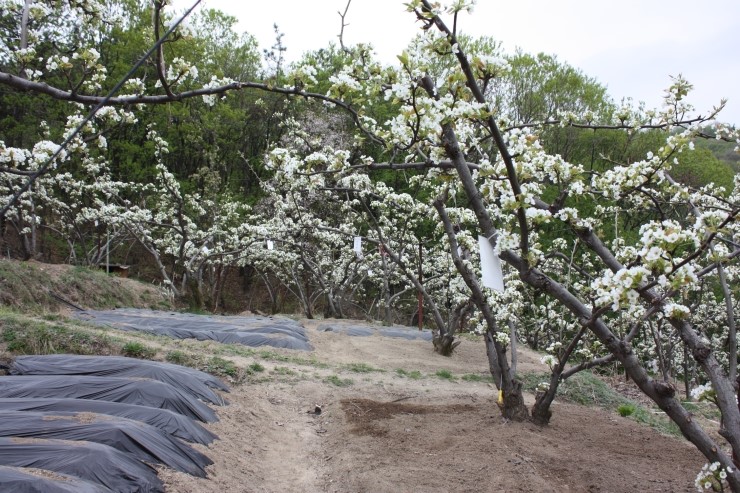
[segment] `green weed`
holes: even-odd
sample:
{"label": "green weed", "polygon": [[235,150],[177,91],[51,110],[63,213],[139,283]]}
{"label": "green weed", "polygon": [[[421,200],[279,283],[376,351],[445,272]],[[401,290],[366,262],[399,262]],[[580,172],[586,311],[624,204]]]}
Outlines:
{"label": "green weed", "polygon": [[222,376],[229,376],[235,378],[238,376],[238,368],[232,361],[216,356],[214,356],[207,360],[204,366],[204,370],[209,373]]}
{"label": "green weed", "polygon": [[343,379],[336,375],[331,375],[325,379],[325,381],[338,387],[346,387],[351,385],[355,382],[351,379]]}
{"label": "green weed", "polygon": [[464,374],[461,378],[462,380],[472,382],[493,382],[493,380],[491,376],[490,375],[486,376],[484,376],[477,374]]}
{"label": "green weed", "polygon": [[172,350],[167,353],[165,357],[168,362],[179,365],[189,365],[191,358],[185,352],[177,350]]}
{"label": "green weed", "polygon": [[294,371],[286,367],[278,366],[273,368],[272,373],[274,374],[286,376],[294,376],[298,374]]}
{"label": "green weed", "polygon": [[249,365],[246,370],[247,374],[251,375],[256,373],[263,372],[265,371],[265,367],[260,364],[256,362]]}
{"label": "green weed", "polygon": [[122,352],[125,356],[137,358],[142,359],[152,359],[156,354],[156,350],[147,346],[141,342],[135,341],[131,341],[124,344],[122,348]]}
{"label": "green weed", "polygon": [[[676,424],[661,413],[655,414],[653,410],[640,405],[628,399],[617,392],[605,382],[589,371],[584,371],[576,374],[559,385],[557,398],[587,406],[595,406],[621,413],[632,409],[631,413],[626,415],[631,419],[651,427],[665,434],[676,436],[682,435]],[[549,374],[521,374],[526,390],[533,391],[540,382],[549,380]]]}
{"label": "green weed", "polygon": [[0,313],[0,337],[7,345],[7,351],[18,354],[47,354],[64,353],[89,355],[94,354],[120,354],[120,348],[111,338],[104,334],[96,334],[71,325],[67,326],[57,323],[50,323],[18,314]]}
{"label": "green weed", "polygon": [[382,372],[385,370],[376,368],[364,363],[355,363],[347,365],[347,370],[358,373]]}
{"label": "green weed", "polygon": [[423,377],[422,376],[421,372],[417,370],[409,371],[400,368],[395,370],[396,374],[401,377],[417,380]]}
{"label": "green weed", "polygon": [[636,410],[636,406],[632,404],[622,404],[617,407],[617,410],[621,417],[627,417],[632,415],[634,414]]}
{"label": "green weed", "polygon": [[443,369],[439,369],[434,375],[441,379],[451,380],[455,380],[455,378],[453,374],[449,370]]}

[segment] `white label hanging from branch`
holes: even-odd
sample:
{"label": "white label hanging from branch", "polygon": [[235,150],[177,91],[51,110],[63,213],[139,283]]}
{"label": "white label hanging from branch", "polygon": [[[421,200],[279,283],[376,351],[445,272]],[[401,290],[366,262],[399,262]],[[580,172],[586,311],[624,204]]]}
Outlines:
{"label": "white label hanging from branch", "polygon": [[504,286],[501,262],[499,258],[495,253],[493,248],[488,239],[483,236],[479,236],[480,256],[481,262],[482,282],[483,286],[493,289],[500,292],[504,292]]}
{"label": "white label hanging from branch", "polygon": [[362,240],[360,236],[355,236],[354,239],[354,245],[353,249],[359,259],[363,258],[362,245]]}
{"label": "white label hanging from branch", "polygon": [[267,249],[269,250],[273,250],[274,248],[274,246],[273,241],[268,239],[269,240],[266,240]]}

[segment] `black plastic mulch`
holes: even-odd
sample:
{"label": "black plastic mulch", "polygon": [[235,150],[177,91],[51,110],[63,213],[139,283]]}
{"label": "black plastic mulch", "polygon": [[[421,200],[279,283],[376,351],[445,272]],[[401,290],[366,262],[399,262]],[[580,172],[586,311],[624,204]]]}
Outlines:
{"label": "black plastic mulch", "polygon": [[232,343],[255,347],[267,346],[308,351],[312,349],[304,328],[297,322],[287,318],[252,316],[214,316],[135,309],[119,309],[113,310],[76,312],[74,316],[95,324],[125,330],[139,331],[181,339],[211,340],[223,343]]}
{"label": "black plastic mulch", "polygon": [[10,374],[15,375],[70,375],[109,376],[135,378],[148,378],[169,384],[201,400],[218,405],[228,404],[226,400],[212,390],[214,388],[228,392],[228,387],[216,377],[196,369],[161,362],[114,356],[87,356],[63,354],[51,354],[53,355],[18,356],[10,367]]}
{"label": "black plastic mulch", "polygon": [[414,328],[400,326],[384,327],[376,327],[365,325],[345,325],[326,323],[319,326],[317,330],[324,332],[331,332],[340,333],[356,337],[368,337],[376,334],[381,336],[411,340],[417,340],[432,341],[433,334],[430,330],[426,329],[420,331]]}
{"label": "black plastic mulch", "polygon": [[209,458],[177,439],[147,424],[118,417],[88,413],[53,413],[18,411],[0,411],[0,437],[37,438],[95,442],[111,446],[134,457],[143,462],[163,464],[176,470],[200,477],[206,477],[205,467],[213,463]]}
{"label": "black plastic mulch", "polygon": [[76,442],[61,440],[26,439],[12,438],[0,438],[0,465],[19,467],[37,468],[77,477],[87,481],[102,485],[117,493],[164,493],[164,488],[154,469],[130,455],[103,444],[88,442]]}
{"label": "black plastic mulch", "polygon": [[0,466],[0,491],[18,493],[114,493],[110,489],[102,485],[89,482],[72,476],[55,473],[58,478],[53,479],[49,477],[27,469],[4,466]]}
{"label": "black plastic mulch", "polygon": [[57,376],[8,376],[0,377],[0,398],[69,398],[99,400],[128,403],[170,410],[203,422],[214,422],[218,420],[216,414],[204,403],[168,384],[148,379],[136,379],[117,377],[105,377],[69,375]]}
{"label": "black plastic mulch", "polygon": [[190,418],[169,410],[131,404],[96,400],[64,398],[59,399],[47,398],[0,398],[0,411],[70,412],[85,412],[116,416],[146,423],[174,436],[187,441],[207,445],[213,442],[218,437],[198,423]]}

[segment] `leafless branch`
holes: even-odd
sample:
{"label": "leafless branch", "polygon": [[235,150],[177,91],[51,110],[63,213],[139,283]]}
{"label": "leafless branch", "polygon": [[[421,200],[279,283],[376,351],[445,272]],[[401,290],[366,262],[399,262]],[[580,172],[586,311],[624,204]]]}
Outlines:
{"label": "leafless branch", "polygon": [[345,23],[346,16],[352,0],[348,0],[347,4],[343,13],[339,11],[338,12],[341,19],[341,23],[340,34],[338,35],[340,46],[343,51],[349,51],[345,47],[343,37],[344,32],[344,28],[350,24]]}
{"label": "leafless branch", "polygon": [[581,371],[589,369],[594,367],[603,365],[615,361],[615,357],[613,354],[609,354],[609,355],[591,360],[587,362],[584,362],[572,367],[568,370],[563,372],[561,376],[561,380],[565,380],[573,375]]}

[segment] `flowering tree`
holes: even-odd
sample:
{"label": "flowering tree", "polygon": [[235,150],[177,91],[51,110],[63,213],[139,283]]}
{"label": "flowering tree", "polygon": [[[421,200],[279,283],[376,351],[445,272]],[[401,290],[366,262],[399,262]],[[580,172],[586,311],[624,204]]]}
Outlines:
{"label": "flowering tree", "polygon": [[[440,18],[442,11],[424,0],[409,5],[423,23],[440,34],[431,36],[430,44],[447,46],[460,65],[460,84],[440,86],[420,71],[409,85],[431,102],[449,101],[438,117],[438,149],[453,163],[483,234],[494,241],[502,259],[514,268],[524,282],[543,291],[563,305],[584,329],[591,331],[645,393],[657,403],[706,457],[721,464],[733,489],[740,488],[740,477],[730,457],[696,424],[675,397],[675,389],[661,379],[653,378],[637,357],[630,343],[631,333],[640,331],[651,318],[662,317],[672,326],[712,384],[723,419],[720,433],[736,456],[740,450],[740,419],[734,383],[715,355],[717,348],[690,323],[690,311],[682,301],[684,295],[697,287],[700,276],[720,267],[711,247],[718,236],[733,235],[734,220],[740,210],[731,193],[728,198],[711,189],[690,193],[670,179],[670,166],[704,119],[686,119],[689,109],[682,101],[690,86],[678,78],[667,93],[665,112],[640,115],[625,110],[618,112],[612,126],[635,128],[648,125],[681,130],[666,136],[665,144],[638,162],[619,165],[586,181],[582,168],[544,153],[535,135],[515,129],[505,133],[489,110],[480,85],[487,72],[468,58],[455,35]],[[565,226],[584,248],[589,260],[595,264],[593,280],[580,278],[572,285],[541,268],[544,252],[540,240],[544,225],[556,222]],[[594,218],[580,217],[576,199],[590,195],[603,204],[598,209],[603,216],[618,215],[624,210],[651,211],[656,217],[642,225],[639,238],[632,245],[617,237],[607,246]],[[483,147],[477,128],[495,143],[485,155],[488,166],[479,173],[472,172],[466,157],[472,152],[480,153]],[[546,202],[541,198],[550,183],[559,189],[554,201]],[[680,222],[682,205],[696,211],[696,220]],[[483,175],[500,176],[505,186],[479,181]],[[455,15],[467,5],[460,1],[452,10]],[[628,320],[629,331],[619,332],[622,320]],[[726,249],[722,259],[735,256]]]}
{"label": "flowering tree", "polygon": [[[422,0],[408,5],[425,25],[427,34],[401,56],[402,71],[390,72],[358,61],[335,76],[331,94],[346,101],[380,94],[397,102],[399,110],[391,119],[379,122],[360,111],[360,123],[394,156],[402,156],[402,163],[374,164],[389,169],[426,169],[425,182],[437,198],[433,200],[455,256],[456,235],[446,210],[451,192],[464,193],[481,233],[493,243],[500,256],[516,273],[523,283],[547,295],[568,317],[566,331],[574,334],[569,342],[557,341],[564,350],[552,362],[554,377],[537,399],[533,418],[546,423],[550,404],[569,357],[578,350],[585,359],[593,351],[578,348],[587,333],[598,341],[597,353],[580,367],[616,360],[644,392],[652,398],[709,459],[721,463],[733,488],[738,484],[730,456],[697,425],[675,397],[676,389],[662,378],[655,378],[630,344],[655,322],[669,326],[710,381],[723,417],[721,432],[730,450],[738,452],[738,413],[735,384],[715,354],[722,352],[691,323],[687,297],[699,288],[702,279],[736,256],[734,250],[725,249],[716,257],[717,239],[733,237],[738,207],[732,191],[686,189],[670,178],[670,168],[681,152],[691,152],[691,138],[699,132],[699,126],[717,113],[691,119],[683,99],[690,86],[679,77],[669,89],[663,111],[643,112],[627,107],[616,110],[611,121],[596,122],[568,112],[534,126],[498,119],[482,88],[504,70],[499,60],[466,55],[465,47],[441,19],[442,9]],[[636,162],[614,163],[608,169],[590,174],[581,166],[545,152],[535,132],[553,124],[631,132],[654,127],[666,130],[662,144]],[[501,383],[505,414],[515,418],[524,415],[519,385],[506,362],[503,337],[487,295],[460,258],[457,264],[487,325]],[[454,57],[460,69],[432,78],[428,68],[438,56]],[[619,232],[627,217],[641,217],[642,226],[632,239]],[[569,269],[547,261],[558,257],[562,248],[571,253]],[[455,15],[470,5],[460,1],[449,11]],[[696,210],[695,218],[687,221],[685,211]],[[563,244],[551,244],[559,230]],[[589,211],[582,203],[597,204]],[[456,180],[448,174],[454,168]]]}

